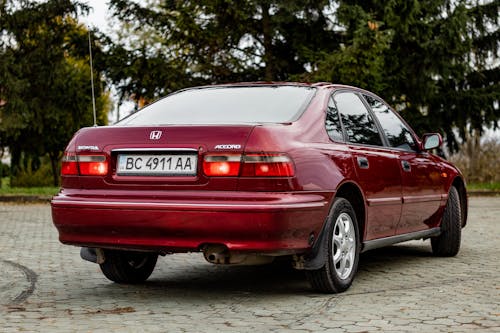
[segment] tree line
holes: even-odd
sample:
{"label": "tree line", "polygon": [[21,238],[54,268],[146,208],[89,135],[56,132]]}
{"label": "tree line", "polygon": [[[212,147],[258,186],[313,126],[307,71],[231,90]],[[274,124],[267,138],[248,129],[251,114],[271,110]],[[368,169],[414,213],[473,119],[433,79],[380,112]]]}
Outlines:
{"label": "tree line", "polygon": [[[110,106],[109,87],[116,86],[120,101],[133,100],[138,105],[150,102],[170,92],[189,86],[242,81],[324,81],[354,85],[377,93],[402,113],[419,133],[438,131],[443,134],[451,151],[458,149],[460,141],[468,137],[468,133],[481,133],[485,127],[496,128],[500,118],[499,53],[499,17],[500,1],[440,0],[286,0],[146,0],[142,2],[111,0],[109,6],[115,28],[111,35],[92,29],[99,124],[105,124]],[[67,0],[31,1],[21,0],[0,0],[0,147],[8,147],[12,157],[11,169],[14,175],[26,169],[35,170],[40,167],[42,157],[47,156],[53,166],[53,182],[57,183],[58,163],[65,145],[75,131],[92,123],[87,30],[77,19],[90,9],[82,2]]]}

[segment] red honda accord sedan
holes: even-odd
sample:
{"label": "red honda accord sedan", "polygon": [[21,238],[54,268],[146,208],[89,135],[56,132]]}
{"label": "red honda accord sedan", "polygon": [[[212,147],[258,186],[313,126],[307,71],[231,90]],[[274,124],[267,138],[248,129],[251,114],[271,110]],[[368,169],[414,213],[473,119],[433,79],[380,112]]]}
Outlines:
{"label": "red honda accord sedan", "polygon": [[439,256],[455,256],[460,249],[461,229],[466,225],[467,197],[464,178],[456,167],[430,152],[442,144],[440,134],[424,134],[421,139],[382,99],[370,92],[353,87],[323,83],[312,84],[290,83],[241,83],[237,84],[197,87],[178,91],[144,108],[112,126],[81,129],[68,144],[62,163],[62,190],[51,201],[53,220],[62,243],[80,246],[82,258],[97,263],[107,278],[118,283],[138,283],[147,279],[153,270],[159,255],[182,252],[202,252],[206,260],[215,264],[265,264],[280,256],[291,257],[295,268],[304,270],[314,290],[324,292],[341,292],[349,288],[354,278],[361,252],[413,239],[430,239],[433,253]]}

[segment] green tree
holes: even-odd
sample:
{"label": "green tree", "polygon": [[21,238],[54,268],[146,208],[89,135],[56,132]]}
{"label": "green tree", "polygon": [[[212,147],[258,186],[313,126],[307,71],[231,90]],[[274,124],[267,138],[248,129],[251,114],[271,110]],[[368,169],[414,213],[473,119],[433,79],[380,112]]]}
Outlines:
{"label": "green tree", "polygon": [[465,140],[467,131],[482,132],[484,126],[496,127],[500,114],[498,103],[500,97],[498,52],[499,48],[499,0],[481,2],[466,0],[386,0],[320,1],[295,0],[291,1],[251,0],[153,1],[143,6],[123,0],[111,0],[111,6],[116,17],[127,24],[131,33],[146,32],[151,38],[142,38],[131,52],[122,47],[113,49],[126,60],[127,70],[113,71],[114,66],[108,66],[113,82],[126,82],[119,88],[130,95],[152,99],[172,90],[195,84],[253,80],[286,80],[329,81],[355,85],[375,91],[403,112],[404,116],[421,132],[439,129],[446,137],[450,149],[454,150],[458,147],[454,129],[458,129],[461,138]]}
{"label": "green tree", "polygon": [[466,139],[466,131],[482,133],[484,126],[496,127],[500,118],[499,51],[499,14],[500,0],[482,2],[459,0],[394,0],[390,1],[374,0],[354,0],[350,1],[340,1],[336,17],[347,41],[346,47],[325,56],[318,64],[317,70],[308,75],[314,79],[333,80],[365,87],[376,92],[397,107],[419,132],[440,130],[446,137],[449,148],[455,151],[458,147],[454,129],[458,129],[461,138]]}
{"label": "green tree", "polygon": [[327,15],[330,2],[326,0],[317,1],[307,0],[241,0],[154,1],[145,6],[124,0],[111,0],[111,8],[117,18],[124,24],[132,34],[146,36],[139,40],[133,37],[133,45],[120,44],[111,49],[110,58],[126,64],[118,69],[113,65],[109,66],[107,75],[118,84],[121,91],[138,98],[153,99],[164,93],[191,85],[258,80],[289,80],[291,76],[303,73],[315,54],[321,51],[327,52],[338,47],[337,35],[331,28]]}
{"label": "green tree", "polygon": [[108,77],[118,85],[123,96],[151,100],[171,91],[191,85],[256,80],[283,80],[326,81],[356,85],[376,92],[401,111],[419,133],[438,130],[446,136],[448,145],[452,151],[458,149],[458,136],[465,140],[467,132],[482,133],[484,126],[496,128],[500,119],[499,52],[499,14],[500,0],[481,1],[463,0],[324,0],[320,1],[300,0],[283,1],[271,0],[201,0],[197,1],[165,0],[151,0],[144,6],[124,0],[112,0],[110,4],[114,15],[127,29],[119,43],[111,46],[105,67]]}
{"label": "green tree", "polygon": [[338,49],[328,52],[322,51],[314,58],[319,59],[315,62],[313,71],[304,73],[294,77],[298,80],[304,81],[322,81],[346,84],[355,86],[373,91],[384,91],[388,84],[384,72],[385,59],[384,54],[390,46],[391,36],[391,31],[382,31],[378,29],[381,22],[375,22],[370,15],[363,13],[358,13],[356,22],[356,26],[350,37],[345,32],[341,32],[343,42]]}
{"label": "green tree", "polygon": [[[21,170],[36,171],[41,165],[41,157],[48,155],[50,159],[54,185],[58,184],[59,162],[63,150],[74,132],[83,126],[89,126],[93,124],[87,30],[77,22],[78,11],[87,10],[85,5],[67,0],[52,0],[42,3],[31,1],[5,1],[0,1],[0,30],[2,34],[0,40],[0,101],[0,146],[7,146],[11,154],[11,174],[14,179]],[[109,96],[104,91],[100,73],[94,73],[97,80],[96,98],[99,124],[107,123],[106,113],[109,108]]]}

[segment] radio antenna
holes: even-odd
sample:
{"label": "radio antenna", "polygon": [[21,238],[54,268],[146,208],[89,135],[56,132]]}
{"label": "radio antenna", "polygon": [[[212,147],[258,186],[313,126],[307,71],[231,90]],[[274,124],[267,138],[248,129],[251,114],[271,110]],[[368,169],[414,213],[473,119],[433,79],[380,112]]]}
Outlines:
{"label": "radio antenna", "polygon": [[91,42],[91,38],[90,27],[88,27],[88,33],[89,47],[90,61],[91,81],[92,98],[93,110],[93,122],[94,120],[93,126],[97,128],[96,115],[95,97],[94,90],[93,69],[92,54]]}

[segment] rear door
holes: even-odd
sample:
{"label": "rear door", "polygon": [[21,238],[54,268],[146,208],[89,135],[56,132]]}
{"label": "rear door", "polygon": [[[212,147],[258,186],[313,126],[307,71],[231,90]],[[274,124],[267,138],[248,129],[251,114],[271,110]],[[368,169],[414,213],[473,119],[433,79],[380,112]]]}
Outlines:
{"label": "rear door", "polygon": [[442,182],[440,168],[434,161],[432,155],[426,152],[418,152],[417,142],[409,128],[384,102],[374,96],[364,95],[365,98],[379,122],[385,134],[389,145],[398,158],[398,162],[402,177],[403,204],[402,215],[400,222],[397,228],[397,234],[400,234],[417,231],[424,230],[434,223],[433,218],[439,209],[442,196]]}
{"label": "rear door", "polygon": [[[398,155],[384,147],[382,138],[370,112],[366,107],[358,93],[351,91],[340,91],[333,94],[334,106],[338,110],[329,109],[329,113],[338,111],[349,148],[352,156],[357,176],[356,180],[361,187],[367,203],[365,234],[364,240],[393,236],[401,214],[401,174],[398,162]],[[338,133],[328,130],[332,140],[339,137]],[[332,128],[331,124],[327,124],[327,129]]]}

